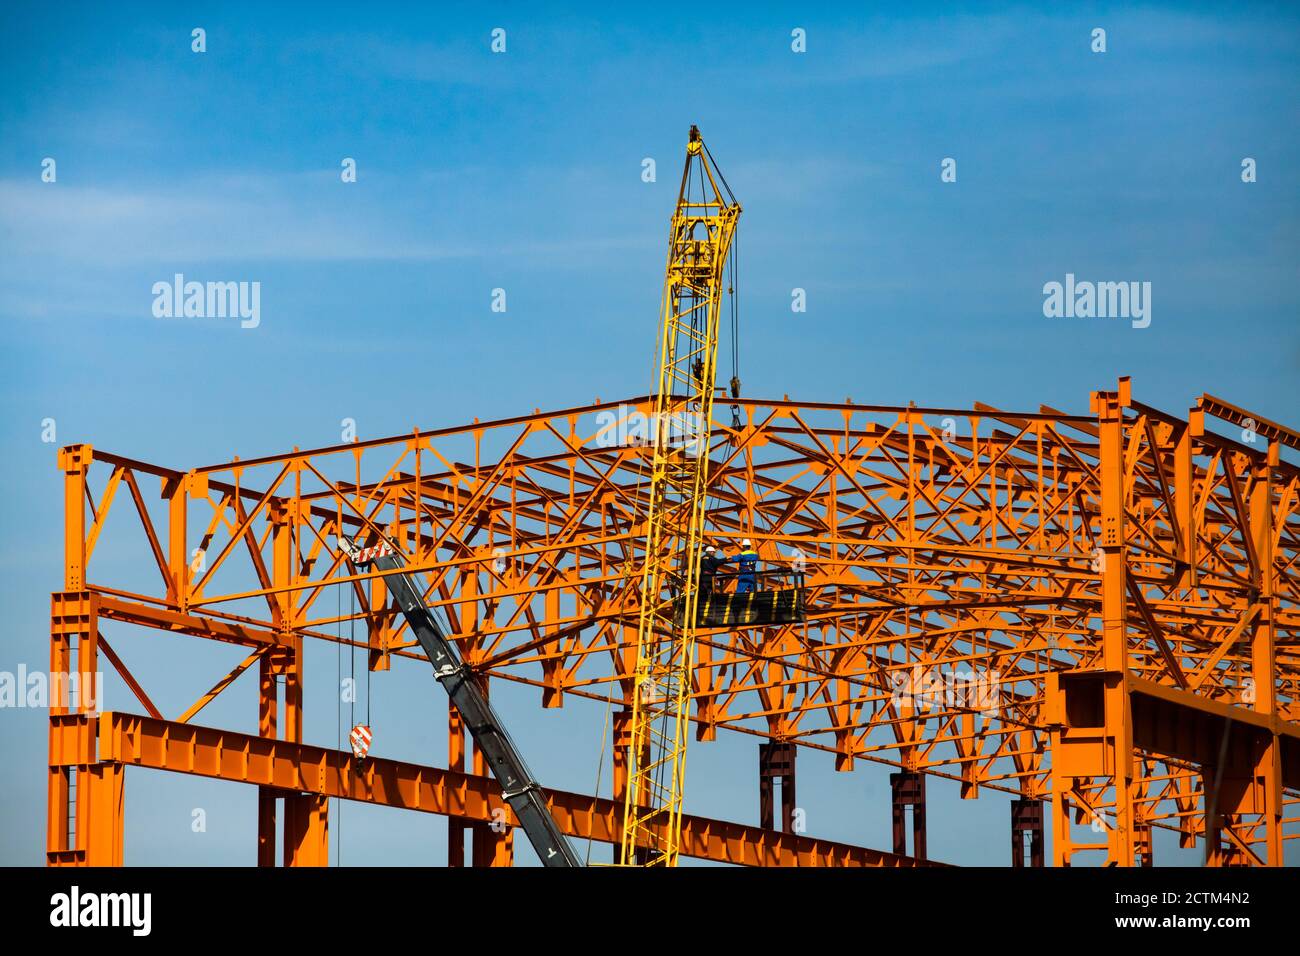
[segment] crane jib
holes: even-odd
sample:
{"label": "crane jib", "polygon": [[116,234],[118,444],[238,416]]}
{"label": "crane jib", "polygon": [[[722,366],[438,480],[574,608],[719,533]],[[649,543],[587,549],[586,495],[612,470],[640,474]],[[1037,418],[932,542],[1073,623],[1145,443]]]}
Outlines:
{"label": "crane jib", "polygon": [[[387,585],[410,627],[434,668],[435,676],[445,689],[502,789],[503,797],[514,813],[543,865],[549,867],[579,867],[581,862],[551,815],[542,789],[529,770],[475,677],[463,664],[454,645],[442,631],[409,574],[404,572],[386,577]],[[369,563],[378,570],[393,571],[404,567],[401,558],[390,548],[381,548]]]}
{"label": "crane jib", "polygon": [[711,425],[716,386],[720,318],[724,296],[730,295],[735,320],[735,284],[725,276],[741,209],[695,126],[691,126],[676,207],[671,222],[660,318],[657,386],[652,420],[659,423],[692,422],[686,447],[661,430],[650,447],[649,492],[645,499],[645,527],[637,625],[637,653],[631,699],[631,745],[628,750],[620,856],[622,865],[676,866],[679,854],[695,633],[700,624],[698,577],[709,478]]}

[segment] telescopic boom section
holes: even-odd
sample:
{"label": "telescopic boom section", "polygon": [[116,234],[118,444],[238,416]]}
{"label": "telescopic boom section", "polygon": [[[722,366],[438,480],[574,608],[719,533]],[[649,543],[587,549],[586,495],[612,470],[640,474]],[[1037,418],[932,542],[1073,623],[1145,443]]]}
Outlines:
{"label": "telescopic boom section", "polygon": [[678,860],[697,609],[697,578],[704,524],[711,424],[725,268],[741,210],[695,127],[691,128],[677,205],[672,217],[662,309],[644,565],[642,570],[629,768],[620,861],[624,865],[675,866]]}
{"label": "telescopic boom section", "polygon": [[[503,793],[544,867],[577,867],[583,865],[551,816],[544,794],[477,681],[461,660],[455,644],[442,631],[410,574],[404,571],[386,577],[386,582],[413,633],[431,662],[436,679],[442,684],[484,756]],[[405,566],[397,551],[385,542],[363,548],[341,535],[338,544],[353,564],[392,572]]]}

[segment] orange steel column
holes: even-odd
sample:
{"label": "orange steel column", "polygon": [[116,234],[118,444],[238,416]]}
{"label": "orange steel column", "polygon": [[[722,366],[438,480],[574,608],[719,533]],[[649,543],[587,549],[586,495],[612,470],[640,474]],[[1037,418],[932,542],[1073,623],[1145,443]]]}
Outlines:
{"label": "orange steel column", "polygon": [[[59,738],[56,718],[67,713],[67,702],[61,689],[50,688],[49,709],[49,755],[47,794],[47,864],[52,865],[71,861],[68,857],[75,849],[75,833],[69,834],[69,799],[75,785],[75,767],[56,762]],[[89,446],[73,446],[59,450],[58,465],[64,474],[65,533],[64,554],[64,589],[78,592],[84,585],[85,543],[85,516],[84,509],[86,473],[91,457]],[[60,595],[56,593],[52,600],[49,675],[71,672],[71,637],[64,632],[60,614]]]}
{"label": "orange steel column", "polygon": [[[49,760],[47,786],[47,865],[58,865],[63,862],[70,862],[66,855],[75,850],[75,840],[70,840],[69,827],[69,800],[76,769],[62,761],[59,746],[58,717],[67,713],[66,701],[52,694],[49,700]],[[57,604],[60,595],[55,594],[55,606],[51,616],[50,673],[65,673],[69,671],[70,651],[68,638],[61,632]]]}
{"label": "orange steel column", "polygon": [[[1249,501],[1252,547],[1255,552],[1259,609],[1250,638],[1251,686],[1256,711],[1273,717],[1277,712],[1276,675],[1276,583],[1274,545],[1275,505],[1274,472],[1280,461],[1279,444],[1274,440],[1269,446],[1265,460],[1254,467]],[[1271,866],[1284,866],[1282,823],[1282,772],[1280,739],[1275,727],[1262,751],[1256,757],[1254,772],[1256,780],[1262,787],[1262,806],[1248,808],[1264,815],[1266,863]]]}
{"label": "orange steel column", "polygon": [[493,867],[512,867],[514,863],[514,828],[508,827],[499,834],[493,833],[494,839],[492,843],[492,854],[489,865]]}
{"label": "orange steel column", "polygon": [[[494,844],[496,835],[489,829],[489,825],[483,822],[469,823],[469,830],[471,834],[471,859],[473,868],[493,866],[496,850]],[[471,757],[472,772],[477,776],[484,776],[489,774],[484,757],[478,746],[473,744]]]}
{"label": "orange steel column", "polygon": [[[272,788],[261,786],[258,791],[258,813],[257,866],[275,867],[277,819],[277,794]],[[277,738],[278,714],[278,690],[275,665],[268,655],[263,657],[259,664],[259,695],[258,736],[273,739]]]}
{"label": "orange steel column", "polygon": [[[279,736],[279,677],[283,672],[282,660],[278,651],[265,654],[259,663],[258,736],[274,739]],[[277,817],[279,794],[273,788],[261,786],[258,792],[257,866],[272,867],[276,864]],[[272,570],[274,583],[281,584],[288,573],[287,562],[288,548],[283,539],[285,524],[283,512],[272,508],[268,516],[275,528],[275,539]],[[275,598],[275,614],[277,630],[281,630],[286,597],[282,595]]]}
{"label": "orange steel column", "polygon": [[1194,408],[1189,414],[1189,422],[1181,431],[1175,450],[1174,486],[1175,517],[1180,533],[1180,552],[1177,559],[1184,569],[1177,587],[1178,591],[1185,591],[1196,586],[1197,572],[1196,498],[1194,485],[1195,467],[1193,457],[1193,443],[1203,425],[1203,414]]}
{"label": "orange steel column", "polygon": [[119,763],[98,763],[85,768],[82,775],[85,781],[79,800],[84,800],[88,808],[87,815],[89,822],[84,841],[86,853],[85,862],[87,866],[122,866],[124,834],[124,766]]}
{"label": "orange steel column", "polygon": [[1120,378],[1118,392],[1094,394],[1094,409],[1099,419],[1099,466],[1101,490],[1102,628],[1103,663],[1107,675],[1104,687],[1105,748],[1110,751],[1108,764],[1113,776],[1116,815],[1108,835],[1108,864],[1129,867],[1134,864],[1133,763],[1132,725],[1129,696],[1125,680],[1129,668],[1127,612],[1127,539],[1125,523],[1126,488],[1123,411],[1130,403],[1129,378]]}
{"label": "orange steel column", "polygon": [[64,591],[52,594],[50,669],[47,679],[49,696],[49,757],[47,787],[47,865],[112,865],[122,864],[123,818],[123,779],[120,765],[95,762],[95,749],[86,738],[102,705],[98,661],[98,614],[96,597],[86,590],[86,481],[93,454],[89,444],[61,448],[57,464],[64,474],[65,534]]}
{"label": "orange steel column", "polygon": [[284,866],[328,866],[328,798],[322,795],[310,794],[292,794],[284,797]]}
{"label": "orange steel column", "polygon": [[[302,731],[302,642],[298,629],[297,594],[291,590],[277,594],[274,621],[284,660],[284,739],[301,743]],[[297,501],[290,505],[276,504],[271,507],[270,515],[273,526],[273,583],[278,587],[292,587],[297,581]]]}
{"label": "orange steel column", "polygon": [[[468,568],[461,582],[461,602],[455,606],[459,609],[461,631],[469,637],[463,647],[464,658],[468,664],[475,661],[480,653],[479,620],[479,607],[478,602],[480,586],[477,569]],[[470,866],[477,867],[499,866],[497,845],[499,834],[494,833],[485,822],[472,822],[465,825],[461,833],[468,832],[470,836]],[[475,742],[469,748],[471,770],[476,775],[489,775],[484,756]],[[449,703],[449,722],[458,728],[463,728],[463,718],[457,713],[453,722],[450,713],[453,709]],[[465,756],[465,741],[462,733],[459,756],[463,767]],[[490,694],[490,686],[485,678],[481,678],[481,685],[485,698]],[[463,866],[464,854],[462,835],[461,860]],[[454,829],[449,827],[449,837]]]}
{"label": "orange steel column", "polygon": [[[513,840],[514,828],[507,825],[499,833],[492,827],[502,825],[494,823],[471,823],[473,835],[472,855],[474,867],[513,867]],[[494,812],[501,808],[494,807]]]}
{"label": "orange steel column", "polygon": [[[632,716],[630,706],[613,711],[611,728],[612,758],[611,764],[612,778],[612,799],[621,812],[625,805],[627,791],[629,784],[629,753],[632,731]],[[612,861],[617,863],[619,851],[618,847],[614,845]],[[618,824],[621,833],[623,821],[620,816]]]}
{"label": "orange steel column", "polygon": [[[564,701],[563,678],[563,662],[560,658],[547,656],[541,662],[543,679],[542,704],[543,708],[556,708],[563,707]],[[557,622],[560,618],[560,589],[552,589],[546,593],[544,600],[545,620]],[[553,630],[559,630],[557,625]]]}
{"label": "orange steel column", "polygon": [[187,476],[161,478],[161,495],[168,503],[167,549],[167,565],[168,579],[167,598],[170,605],[183,612],[188,608],[189,587],[191,578],[190,557],[187,551],[187,516],[189,480]]}
{"label": "orange steel column", "polygon": [[[89,592],[57,592],[52,596],[49,689],[49,742],[47,836],[47,865],[120,865],[122,836],[121,781],[116,769],[95,760],[96,752],[92,739],[101,690],[97,662],[97,641],[89,636],[98,634],[97,598]],[[112,798],[105,797],[102,781],[106,779]]]}
{"label": "orange steel column", "polygon": [[[1061,772],[1060,763],[1062,731],[1059,725],[1053,725],[1048,732],[1050,760],[1051,779],[1052,851],[1053,867],[1070,867],[1073,851],[1069,805],[1065,798],[1065,788],[1073,779]],[[1060,710],[1059,701],[1055,698],[1056,682],[1053,675],[1048,674],[1046,708]]]}
{"label": "orange steel column", "polygon": [[[1098,422],[1098,469],[1100,485],[1100,537],[1094,544],[1094,560],[1100,564],[1102,667],[1088,676],[1089,685],[1100,687],[1099,713],[1069,715],[1062,678],[1071,675],[1048,672],[1045,684],[1045,710],[1049,717],[1053,843],[1052,851],[1054,866],[1069,866],[1074,852],[1103,848],[1092,842],[1076,844],[1071,837],[1070,804],[1106,834],[1107,865],[1129,867],[1135,865],[1137,820],[1134,811],[1134,760],[1132,714],[1126,678],[1129,671],[1127,532],[1125,518],[1128,490],[1125,473],[1124,409],[1130,405],[1129,379],[1121,378],[1116,392],[1093,392],[1091,403]],[[1084,806],[1075,785],[1097,778],[1110,778],[1114,798],[1113,819],[1107,820],[1101,809]],[[1082,686],[1075,677],[1069,682],[1077,694]]]}
{"label": "orange steel column", "polygon": [[[284,793],[283,862],[285,866],[328,866],[328,800],[320,795]],[[302,743],[303,727],[303,652],[296,591],[285,591],[277,595],[275,617],[277,637],[282,644],[284,687],[284,740]],[[302,507],[296,496],[287,503],[277,502],[271,506],[270,515],[273,528],[273,583],[277,586],[293,586],[297,581],[299,545],[298,530]]]}
{"label": "orange steel column", "polygon": [[[454,704],[448,700],[448,769],[457,772],[465,772],[465,731],[463,719]],[[450,814],[447,819],[448,847],[448,855],[447,866],[452,867],[463,867],[465,863],[465,842],[466,824],[459,818]]]}
{"label": "orange steel column", "polygon": [[90,445],[76,445],[61,449],[58,456],[58,467],[64,472],[65,564],[64,590],[78,591],[84,588],[86,553],[85,543],[86,531],[85,520],[86,478],[92,459],[93,451]]}
{"label": "orange steel column", "polygon": [[[77,821],[78,843],[85,852],[85,865],[90,866],[121,866],[123,858],[124,790],[123,767],[114,763],[94,762],[78,767],[79,785],[77,797]],[[98,699],[98,618],[95,595],[86,594],[87,611],[84,618],[85,624],[77,642],[75,677],[69,674],[69,681],[75,683],[77,694],[77,712],[93,725],[103,702]],[[92,750],[86,757],[95,756]]]}

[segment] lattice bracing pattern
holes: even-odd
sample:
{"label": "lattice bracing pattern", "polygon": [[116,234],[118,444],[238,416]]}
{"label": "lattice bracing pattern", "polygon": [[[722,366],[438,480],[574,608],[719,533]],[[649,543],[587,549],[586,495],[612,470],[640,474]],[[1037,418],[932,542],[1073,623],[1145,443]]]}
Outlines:
{"label": "lattice bracing pattern", "polygon": [[[1183,418],[1132,400],[1123,379],[1117,391],[1095,392],[1089,414],[823,404],[746,399],[711,426],[706,539],[729,551],[748,536],[767,565],[804,569],[808,620],[798,625],[698,633],[691,693],[692,761],[706,761],[719,730],[831,752],[841,772],[863,759],[959,781],[965,798],[993,790],[1054,803],[1052,854],[1058,865],[1093,848],[1120,866],[1148,861],[1152,827],[1177,830],[1187,846],[1211,833],[1211,862],[1277,864],[1294,831],[1300,767],[1296,704],[1300,632],[1300,470],[1287,459],[1300,442],[1291,430],[1207,429],[1206,416],[1233,423],[1229,407],[1210,399]],[[250,656],[231,678],[257,663],[264,689],[285,677],[284,705],[265,701],[261,734],[301,742],[300,641],[340,639],[335,584],[354,590],[373,669],[420,655],[387,605],[382,574],[350,575],[331,544],[339,528],[355,538],[382,531],[400,546],[470,661],[483,675],[537,686],[542,707],[611,699],[615,706],[615,800],[629,792],[628,734],[649,492],[651,399],[635,399],[174,472],[78,445],[61,454],[67,490],[67,571],[54,608],[53,656],[66,664],[71,634],[87,633],[86,600],[98,616],[246,646]],[[71,768],[95,766],[74,753],[51,763],[51,861],[70,861],[76,849],[57,833]],[[98,577],[94,555],[113,535],[140,543],[131,583]],[[119,663],[100,631],[75,652]],[[1093,824],[1094,842],[1076,841],[1069,819]],[[149,712],[147,689],[128,683]]]}

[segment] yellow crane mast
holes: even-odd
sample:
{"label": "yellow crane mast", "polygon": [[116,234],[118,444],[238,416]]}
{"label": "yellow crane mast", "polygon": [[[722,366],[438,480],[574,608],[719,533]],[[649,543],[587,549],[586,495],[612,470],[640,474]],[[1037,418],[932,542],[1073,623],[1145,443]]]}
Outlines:
{"label": "yellow crane mast", "polygon": [[650,432],[651,473],[640,596],[628,780],[620,858],[622,865],[675,866],[678,859],[697,608],[697,581],[704,524],[710,437],[725,270],[741,210],[695,127],[691,127],[677,204],[672,218],[661,313],[657,392]]}

